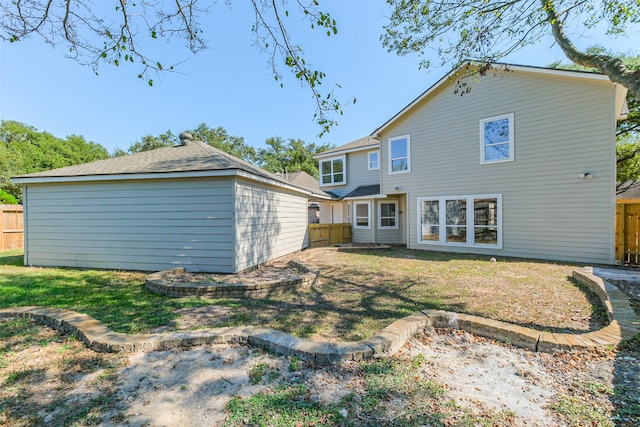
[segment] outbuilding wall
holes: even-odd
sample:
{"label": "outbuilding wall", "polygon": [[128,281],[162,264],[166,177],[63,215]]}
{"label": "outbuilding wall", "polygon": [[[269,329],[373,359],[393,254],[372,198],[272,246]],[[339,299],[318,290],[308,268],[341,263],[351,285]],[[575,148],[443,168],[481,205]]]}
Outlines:
{"label": "outbuilding wall", "polygon": [[181,179],[152,179],[125,181],[37,184],[25,185],[25,264],[39,266],[60,266],[155,271],[182,266],[189,271],[230,272],[234,270],[233,178],[228,177]]}

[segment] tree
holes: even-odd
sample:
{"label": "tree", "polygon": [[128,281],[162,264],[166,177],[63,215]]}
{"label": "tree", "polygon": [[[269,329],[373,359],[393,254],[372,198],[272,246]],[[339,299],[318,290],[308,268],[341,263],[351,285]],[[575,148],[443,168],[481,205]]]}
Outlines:
{"label": "tree", "polygon": [[[201,123],[197,128],[190,130],[185,130],[185,132],[192,134],[195,140],[202,141],[227,153],[251,163],[255,164],[257,160],[257,155],[255,149],[246,143],[244,138],[231,135],[222,127],[215,128],[209,128],[205,123]],[[147,135],[142,137],[141,140],[133,143],[125,153],[123,150],[116,150],[114,157],[120,155],[131,154],[179,144],[179,136],[176,136],[170,129],[164,133],[157,136]]]}
{"label": "tree", "polygon": [[108,152],[102,145],[86,141],[83,136],[73,135],[67,136],[66,139],[60,139],[47,132],[40,132],[36,128],[18,122],[1,120],[0,125],[0,188],[6,192],[21,200],[21,187],[11,183],[10,177],[18,175],[31,173],[109,158]]}
{"label": "tree", "polygon": [[[626,119],[618,122],[616,132],[616,164],[617,168],[616,179],[616,193],[620,194],[635,187],[640,186],[640,98],[632,92],[628,92],[626,100],[627,101],[628,113]],[[635,70],[640,70],[640,55],[633,56],[625,55],[621,55],[620,58],[628,69]],[[557,61],[549,65],[552,68],[558,68],[574,70],[597,72],[596,69],[574,64],[568,64]],[[587,49],[587,53],[599,55],[602,54],[609,55],[604,48],[598,46]]]}
{"label": "tree", "polygon": [[[15,42],[34,36],[55,47],[62,46],[68,57],[90,67],[97,73],[101,65],[126,66],[135,66],[137,77],[153,86],[153,74],[173,71],[178,64],[163,64],[163,60],[146,53],[152,44],[163,39],[167,41],[174,39],[182,41],[187,49],[194,54],[206,49],[207,45],[202,22],[213,9],[209,1],[203,0],[176,0],[169,2],[150,0],[140,0],[136,2],[118,1],[108,7],[86,0],[1,0],[0,5],[0,40]],[[267,61],[276,80],[282,85],[281,66],[289,69],[296,78],[310,90],[316,111],[314,117],[325,133],[335,122],[327,113],[342,114],[340,103],[335,97],[332,89],[325,91],[320,89],[326,74],[305,61],[303,48],[292,41],[287,28],[286,20],[306,20],[312,29],[325,30],[328,37],[338,33],[336,21],[327,12],[320,10],[318,0],[296,0],[290,9],[287,0],[251,0],[255,20],[252,28],[256,47],[267,55]],[[228,0],[226,5],[231,6],[232,2]]]}
{"label": "tree", "polygon": [[330,144],[317,145],[313,143],[307,144],[303,141],[299,139],[288,139],[286,143],[282,137],[270,137],[265,142],[268,148],[258,150],[258,165],[267,170],[274,173],[303,171],[318,179],[318,173],[317,162],[312,156],[334,147]]}
{"label": "tree", "polygon": [[[382,40],[384,46],[400,55],[416,52],[422,55],[434,48],[442,63],[458,65],[469,59],[477,62],[468,72],[484,74],[490,67],[490,63],[498,61],[524,46],[538,42],[543,35],[551,34],[569,60],[578,65],[594,68],[608,76],[611,80],[628,88],[636,97],[640,99],[640,70],[629,69],[617,55],[579,50],[569,38],[565,30],[571,23],[587,29],[602,25],[606,26],[607,34],[611,36],[626,35],[626,26],[640,22],[640,3],[636,0],[502,0],[495,1],[477,0],[436,1],[430,0],[387,0],[392,9],[390,22],[386,25]],[[428,68],[431,62],[427,58],[420,63],[422,67]]]}

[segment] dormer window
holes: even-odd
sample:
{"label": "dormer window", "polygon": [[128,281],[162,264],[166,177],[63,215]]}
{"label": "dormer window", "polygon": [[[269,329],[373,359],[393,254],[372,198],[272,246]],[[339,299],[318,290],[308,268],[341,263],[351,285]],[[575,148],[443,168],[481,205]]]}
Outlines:
{"label": "dormer window", "polygon": [[321,160],[320,161],[321,186],[338,185],[346,184],[346,178],[345,155],[339,157]]}

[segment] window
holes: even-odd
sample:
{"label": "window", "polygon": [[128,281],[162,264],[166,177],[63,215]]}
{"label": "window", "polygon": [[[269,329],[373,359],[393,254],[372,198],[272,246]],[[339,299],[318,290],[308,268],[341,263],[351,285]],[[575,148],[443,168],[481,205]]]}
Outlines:
{"label": "window", "polygon": [[410,139],[409,135],[389,139],[389,174],[402,173],[410,172]]}
{"label": "window", "polygon": [[321,185],[329,185],[346,184],[345,161],[345,155],[338,158],[329,159],[320,161]]}
{"label": "window", "polygon": [[513,127],[514,117],[514,113],[480,120],[480,124],[481,164],[504,162],[514,160],[514,131]]}
{"label": "window", "polygon": [[487,246],[502,248],[501,217],[501,195],[491,195],[489,196],[474,196],[456,197],[418,198],[418,217],[420,221],[418,232],[418,243],[429,244],[441,244],[483,247]]}
{"label": "window", "polygon": [[354,218],[355,216],[354,228],[370,228],[370,202],[354,202]]}
{"label": "window", "polygon": [[379,169],[379,151],[377,150],[378,151],[373,151],[368,153],[368,170],[374,170]]}
{"label": "window", "polygon": [[351,211],[352,207],[351,202],[347,202],[347,223],[351,224]]}
{"label": "window", "polygon": [[378,228],[383,229],[398,229],[398,205],[395,201],[393,202],[379,202],[379,216]]}

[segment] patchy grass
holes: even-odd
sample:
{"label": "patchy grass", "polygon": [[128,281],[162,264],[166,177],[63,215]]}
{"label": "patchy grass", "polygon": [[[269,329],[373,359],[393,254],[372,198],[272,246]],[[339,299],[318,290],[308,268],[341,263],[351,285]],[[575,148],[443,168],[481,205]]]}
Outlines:
{"label": "patchy grass", "polygon": [[575,266],[538,261],[509,259],[493,262],[487,257],[395,249],[388,251],[339,252],[330,250],[314,250],[304,254],[307,263],[321,271],[320,283],[298,294],[270,296],[261,300],[237,301],[216,300],[211,303],[232,308],[230,315],[223,319],[214,320],[208,325],[227,326],[250,323],[282,330],[297,336],[321,340],[361,340],[370,337],[392,322],[425,308],[440,309],[477,315],[553,332],[584,332],[602,327],[608,321],[598,296],[570,278]]}
{"label": "patchy grass", "polygon": [[0,424],[15,426],[48,425],[53,426],[115,424],[122,420],[120,413],[120,403],[116,397],[115,387],[117,379],[117,369],[121,366],[123,359],[122,355],[99,354],[87,349],[71,336],[61,334],[25,319],[0,320]]}
{"label": "patchy grass", "polygon": [[171,325],[178,316],[177,310],[193,307],[222,306],[229,308],[229,315],[211,318],[201,327],[220,326],[257,325],[278,329],[300,337],[322,340],[361,340],[370,337],[392,322],[425,308],[432,308],[473,314],[555,332],[583,332],[601,327],[607,320],[597,296],[571,279],[571,271],[576,266],[527,260],[504,259],[493,262],[487,257],[394,249],[389,251],[338,252],[331,250],[317,250],[304,253],[308,263],[322,271],[320,283],[305,291],[253,300],[210,299],[190,298],[174,299],[151,293],[143,287],[145,273],[75,269],[25,267],[16,261],[17,254],[0,253],[0,307],[35,305],[72,309],[90,315],[116,331],[130,333],[146,332],[162,325]]}

